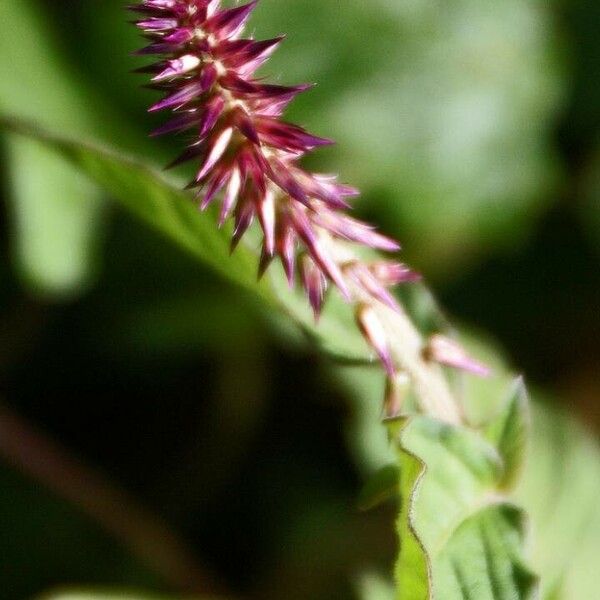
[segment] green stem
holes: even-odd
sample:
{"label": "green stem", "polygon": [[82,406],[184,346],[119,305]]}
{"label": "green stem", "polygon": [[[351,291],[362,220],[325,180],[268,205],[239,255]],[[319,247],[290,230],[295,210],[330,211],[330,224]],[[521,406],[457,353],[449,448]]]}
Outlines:
{"label": "green stem", "polygon": [[460,424],[462,420],[461,412],[457,401],[454,397],[440,366],[423,358],[424,339],[405,312],[397,312],[381,305],[376,308],[379,317],[387,331],[391,341],[390,348],[396,362],[408,376],[413,384],[420,407],[423,413],[454,425]]}

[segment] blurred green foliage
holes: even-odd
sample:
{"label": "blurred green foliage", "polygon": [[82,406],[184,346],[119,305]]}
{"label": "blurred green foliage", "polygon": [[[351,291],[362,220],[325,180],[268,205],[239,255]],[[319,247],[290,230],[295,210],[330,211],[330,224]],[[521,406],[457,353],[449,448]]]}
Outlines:
{"label": "blurred green foliage", "polygon": [[[391,457],[379,420],[382,381],[369,368],[330,368],[296,343],[298,337],[279,316],[269,329],[255,303],[128,216],[106,208],[103,192],[35,144],[3,136],[2,183],[4,220],[0,274],[0,386],[5,400],[131,491],[179,531],[236,592],[254,597],[300,599],[389,598],[386,580],[394,557],[393,505],[357,515],[354,510],[361,484]],[[433,279],[447,306],[460,317],[501,340],[508,355],[572,412],[575,405],[588,422],[599,424],[600,286],[600,161],[600,6],[593,0],[571,2],[378,0],[373,2],[322,0],[262,0],[252,24],[258,36],[288,33],[288,39],[265,71],[285,82],[312,81],[320,84],[296,103],[289,116],[340,143],[312,159],[315,167],[336,171],[364,191],[356,209],[404,241],[407,259]],[[155,118],[145,114],[152,93],[138,89],[130,71],[141,63],[128,54],[141,44],[118,0],[5,0],[0,3],[0,111],[31,118],[60,133],[102,140],[160,166],[181,142],[146,140]],[[0,535],[4,541],[0,585],[6,600],[33,597],[58,586],[123,586],[170,592],[167,586],[76,509],[5,466],[0,473]],[[595,595],[594,569],[599,537],[597,445],[580,427],[536,409],[533,450],[519,498],[535,517],[534,566],[546,575],[546,597],[588,600]],[[476,332],[472,345],[496,366],[497,400],[504,381],[503,370]],[[476,400],[468,411],[476,423],[495,408]],[[468,379],[466,397],[477,398],[480,382]]]}
{"label": "blurred green foliage", "polygon": [[556,31],[552,27],[552,14],[539,3],[520,0],[498,3],[465,0],[440,4],[424,0],[361,2],[346,2],[342,11],[337,3],[312,0],[290,3],[272,0],[261,3],[260,23],[268,32],[293,31],[288,46],[271,62],[269,70],[293,80],[311,78],[320,86],[295,108],[292,115],[340,141],[324,160],[328,168],[341,169],[344,176],[363,187],[367,208],[386,214],[385,225],[405,240],[409,257],[430,273],[451,276],[464,264],[498,246],[511,247],[534,225],[536,217],[548,204],[560,174],[549,136],[563,97]]}

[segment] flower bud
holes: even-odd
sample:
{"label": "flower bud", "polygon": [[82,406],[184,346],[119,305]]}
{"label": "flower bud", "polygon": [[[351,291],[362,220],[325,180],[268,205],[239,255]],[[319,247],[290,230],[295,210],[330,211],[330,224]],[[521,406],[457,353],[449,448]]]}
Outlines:
{"label": "flower bud", "polygon": [[366,340],[376,352],[383,364],[390,378],[394,377],[396,371],[394,366],[389,348],[387,334],[373,307],[367,304],[361,304],[357,307],[356,314],[357,323]]}
{"label": "flower bud", "polygon": [[424,351],[424,356],[428,359],[439,363],[448,366],[463,370],[472,373],[481,377],[486,377],[490,375],[490,369],[485,365],[470,357],[460,344],[444,336],[437,334],[430,339]]}

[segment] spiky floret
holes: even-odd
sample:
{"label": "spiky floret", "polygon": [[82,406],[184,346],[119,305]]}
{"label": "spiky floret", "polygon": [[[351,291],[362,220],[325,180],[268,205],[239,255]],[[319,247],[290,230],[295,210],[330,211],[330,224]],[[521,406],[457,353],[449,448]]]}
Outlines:
{"label": "spiky floret", "polygon": [[204,209],[220,197],[220,224],[232,217],[234,223],[232,247],[236,246],[255,219],[259,222],[263,235],[259,272],[263,274],[275,256],[280,259],[290,284],[294,284],[297,273],[317,318],[320,313],[327,289],[333,284],[347,301],[355,303],[357,319],[366,338],[381,359],[391,376],[394,370],[385,335],[371,307],[378,302],[397,310],[397,303],[388,288],[398,284],[417,280],[418,276],[400,263],[381,260],[370,264],[359,259],[357,249],[365,247],[391,252],[399,250],[397,242],[376,232],[373,227],[348,215],[348,200],[359,194],[355,188],[339,183],[336,176],[311,173],[302,168],[300,161],[307,153],[332,143],[284,120],[282,114],[289,103],[310,85],[285,86],[266,83],[254,75],[282,41],[282,37],[262,41],[242,37],[244,28],[257,2],[222,8],[220,0],[145,0],[128,8],[142,15],[136,23],[150,43],[137,54],[158,55],[160,60],[138,71],[153,74],[151,87],[165,93],[164,97],[150,108],[150,112],[168,110],[175,116],[152,134],[157,135],[187,131],[193,131],[193,140],[171,166],[195,160],[199,167],[188,188],[195,190],[200,209]]}

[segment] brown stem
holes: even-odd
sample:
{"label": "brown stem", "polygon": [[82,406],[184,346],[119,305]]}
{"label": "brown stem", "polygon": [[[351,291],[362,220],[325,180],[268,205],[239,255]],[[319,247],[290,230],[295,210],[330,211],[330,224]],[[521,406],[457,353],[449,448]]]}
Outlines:
{"label": "brown stem", "polygon": [[208,569],[198,564],[187,547],[178,539],[163,521],[136,504],[128,494],[114,486],[83,463],[67,454],[58,444],[36,429],[4,404],[0,404],[0,456],[30,477],[43,484],[59,496],[75,505],[117,539],[130,551],[174,588],[187,593],[201,594],[222,592],[222,588]]}

